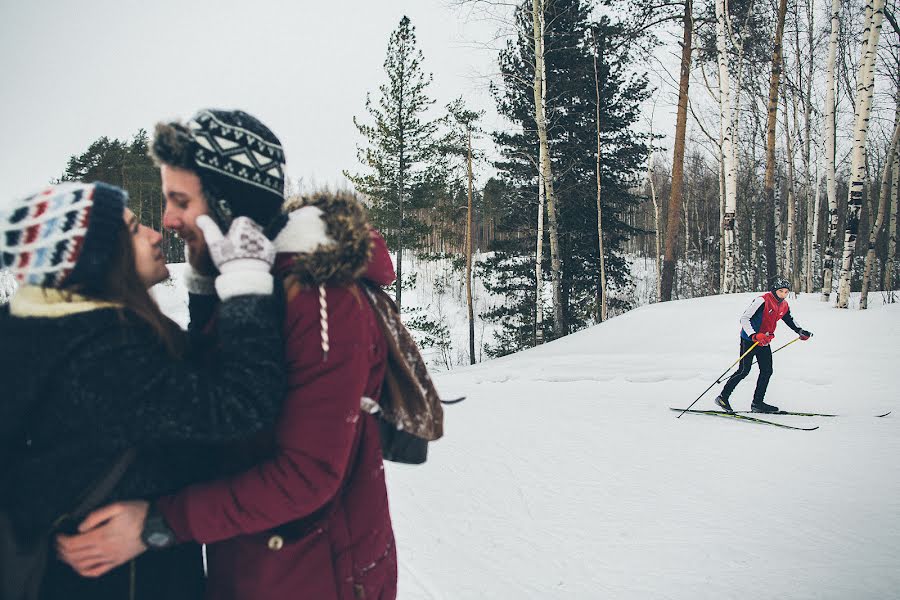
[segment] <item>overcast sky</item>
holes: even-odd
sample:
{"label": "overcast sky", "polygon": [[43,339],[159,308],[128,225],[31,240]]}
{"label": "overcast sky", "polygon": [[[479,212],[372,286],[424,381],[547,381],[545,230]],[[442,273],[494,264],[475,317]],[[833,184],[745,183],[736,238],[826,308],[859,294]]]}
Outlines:
{"label": "overcast sky", "polygon": [[289,177],[311,184],[340,183],[342,168],[358,169],[355,150],[361,139],[352,122],[353,115],[363,117],[366,91],[375,95],[385,79],[382,65],[390,33],[405,14],[413,21],[427,70],[435,74],[430,93],[440,107],[459,95],[476,108],[492,108],[486,77],[496,71],[496,51],[484,47],[496,32],[496,23],[470,17],[444,0],[308,1],[157,0],[150,2],[127,0],[0,0],[0,130],[5,138],[0,146],[0,199],[7,200],[30,191],[61,175],[70,156],[81,153],[100,135],[124,139],[162,119],[187,118],[199,107],[241,108],[259,117],[279,136],[285,146]]}

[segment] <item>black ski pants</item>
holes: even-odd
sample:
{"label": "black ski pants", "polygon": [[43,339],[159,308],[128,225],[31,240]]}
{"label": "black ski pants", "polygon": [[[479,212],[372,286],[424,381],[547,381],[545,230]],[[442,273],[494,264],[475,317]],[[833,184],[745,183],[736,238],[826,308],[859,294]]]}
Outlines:
{"label": "black ski pants", "polygon": [[[763,402],[768,384],[773,373],[772,348],[768,346],[757,346],[740,361],[739,369],[726,382],[721,394],[726,400],[730,397],[735,387],[750,373],[752,361],[755,357],[759,366],[759,374],[753,398],[754,403]],[[741,338],[739,355],[743,355],[753,345],[752,341]]]}

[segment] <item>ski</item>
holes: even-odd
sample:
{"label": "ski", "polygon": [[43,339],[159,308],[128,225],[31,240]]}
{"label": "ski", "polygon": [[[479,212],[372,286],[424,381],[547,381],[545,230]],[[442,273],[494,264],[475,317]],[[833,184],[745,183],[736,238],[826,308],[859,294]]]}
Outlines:
{"label": "ski", "polygon": [[[812,417],[835,417],[842,416],[837,414],[821,413],[792,412],[790,411],[778,411],[774,413],[763,413],[748,411],[735,411],[734,414],[749,415],[763,415],[767,414],[780,415],[805,416]],[[892,411],[889,411],[885,413],[876,415],[873,415],[878,418],[884,417],[890,415]],[[729,414],[727,411],[701,411],[704,412],[711,412]]]}
{"label": "ski", "polygon": [[779,411],[772,413],[763,413],[748,411],[734,411],[738,414],[764,414],[787,415],[801,416],[818,417],[835,417],[840,416],[836,414],[818,413],[793,412],[789,411]]}
{"label": "ski", "polygon": [[770,425],[783,428],[806,431],[812,431],[818,429],[818,426],[812,427],[799,427],[761,419],[754,417],[750,417],[745,414],[735,413],[730,413],[723,411],[685,410],[678,408],[674,408],[669,409],[677,412],[686,412],[696,414],[701,414],[725,418],[731,418],[737,420]]}

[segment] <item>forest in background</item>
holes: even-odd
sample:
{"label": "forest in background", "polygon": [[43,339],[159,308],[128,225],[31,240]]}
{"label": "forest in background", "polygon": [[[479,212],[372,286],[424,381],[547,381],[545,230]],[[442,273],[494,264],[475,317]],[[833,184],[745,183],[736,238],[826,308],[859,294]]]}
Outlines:
{"label": "forest in background", "polygon": [[[429,91],[434,76],[417,44],[414,24],[404,16],[386,43],[383,85],[372,91],[354,119],[359,133],[358,164],[346,166],[345,175],[390,245],[400,277],[392,290],[399,305],[414,282],[409,260],[439,259],[453,266],[466,290],[470,362],[531,347],[602,321],[634,307],[634,259],[651,259],[656,269],[654,301],[764,289],[775,276],[788,277],[795,291],[814,292],[841,309],[849,307],[850,292],[862,292],[858,307],[865,308],[867,292],[897,288],[896,244],[900,156],[900,38],[897,1],[725,0],[669,2],[562,0],[524,0],[515,5],[487,0],[456,0],[460,10],[498,22],[497,74],[490,88],[503,128],[487,130],[483,113],[468,106],[464,97],[439,106]],[[162,199],[158,175],[146,153],[147,133],[141,130],[131,140],[98,139],[66,165],[60,180],[108,181],[129,191],[131,208],[145,224],[161,231]],[[677,105],[675,133],[663,146],[656,121],[666,105]],[[440,338],[445,324],[426,312],[415,315],[414,328]],[[502,300],[476,313],[471,280],[479,279],[478,291]],[[164,245],[168,262],[184,260],[180,242],[167,232]],[[475,348],[476,321],[492,323],[493,339]],[[302,182],[289,183],[288,195],[302,193]],[[660,58],[672,54],[677,61],[674,69]]]}

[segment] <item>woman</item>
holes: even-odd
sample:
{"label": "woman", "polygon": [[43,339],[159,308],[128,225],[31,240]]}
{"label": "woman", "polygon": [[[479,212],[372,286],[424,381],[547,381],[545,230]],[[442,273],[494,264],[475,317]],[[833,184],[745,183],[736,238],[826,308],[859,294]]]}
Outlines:
{"label": "woman", "polygon": [[[0,312],[0,380],[5,387],[0,401],[1,501],[22,540],[45,534],[130,446],[137,448],[137,456],[108,499],[156,497],[213,474],[211,455],[217,443],[238,439],[272,425],[284,390],[283,353],[276,307],[271,297],[274,248],[249,218],[236,219],[225,239],[209,218],[202,222],[219,275],[215,283],[222,298],[215,360],[192,361],[191,342],[172,321],[164,317],[146,290],[167,277],[158,233],[139,224],[126,205],[126,192],[105,184],[68,183],[52,186],[15,204],[8,213],[0,213],[0,249],[3,263],[19,280],[19,291]],[[81,579],[65,564],[51,559],[42,584],[41,598],[195,598],[202,594],[203,576],[200,551],[194,544],[147,555],[98,579]]]}
{"label": "woman", "polygon": [[[206,542],[209,572],[206,598],[210,600],[284,600],[306,598],[321,600],[394,600],[397,588],[396,550],[388,504],[378,427],[375,417],[360,408],[379,399],[387,361],[386,342],[370,306],[361,278],[386,286],[395,276],[383,239],[368,228],[362,207],[351,196],[321,194],[308,199],[288,216],[287,223],[275,239],[278,256],[275,269],[285,291],[284,329],[289,388],[275,431],[233,451],[228,467],[235,474],[221,480],[195,484],[177,493],[158,498],[150,512],[162,517],[178,542]],[[89,530],[108,514],[129,514],[61,545],[73,566],[88,575],[94,562],[117,564],[135,555],[116,542],[95,544],[93,559],[77,560],[77,550],[88,545],[86,538],[137,539],[148,505],[119,503],[96,511],[81,526]]]}

